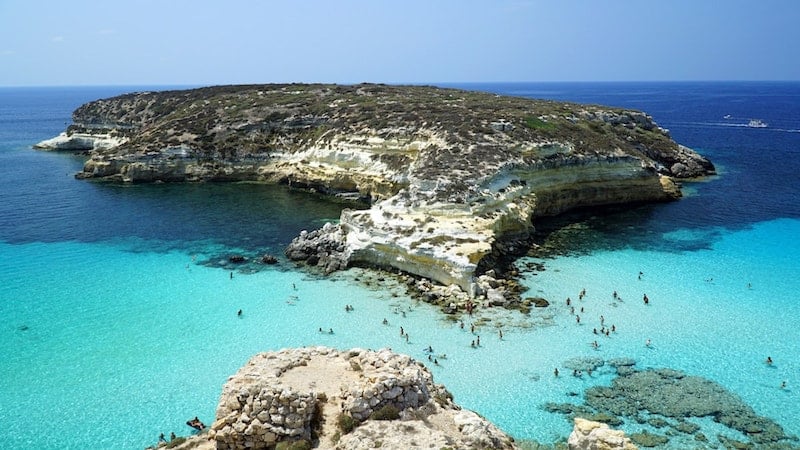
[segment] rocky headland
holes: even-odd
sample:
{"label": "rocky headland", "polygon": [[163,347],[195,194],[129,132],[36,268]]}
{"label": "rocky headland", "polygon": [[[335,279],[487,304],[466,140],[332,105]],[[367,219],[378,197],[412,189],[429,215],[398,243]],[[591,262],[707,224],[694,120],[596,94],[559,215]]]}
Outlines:
{"label": "rocky headland", "polygon": [[[432,375],[424,365],[407,356],[384,349],[375,351],[363,349],[339,350],[326,347],[305,347],[257,354],[229,379],[223,388],[213,424],[197,435],[161,443],[158,448],[254,450],[261,449],[419,449],[520,449],[514,440],[478,414],[457,405],[445,387],[434,383]],[[609,429],[607,425],[575,418],[575,427],[568,443],[570,449],[636,449],[622,432]]]}
{"label": "rocky headland", "polygon": [[417,276],[450,288],[435,292],[424,281],[416,287],[431,299],[456,308],[478,299],[497,305],[520,300],[513,284],[502,282],[510,268],[505,263],[525,252],[534,218],[555,215],[575,208],[676,200],[681,194],[677,180],[714,174],[714,167],[708,160],[676,142],[645,113],[611,107],[554,102],[424,86],[286,84],[280,85],[223,86],[176,91],[134,93],[87,103],[73,112],[73,123],[61,136],[38,144],[36,148],[88,151],[89,158],[78,177],[127,183],[188,181],[254,181],[285,184],[370,203],[370,209],[343,211],[339,223],[301,234],[286,250],[287,257],[332,271],[353,265],[388,268]]}

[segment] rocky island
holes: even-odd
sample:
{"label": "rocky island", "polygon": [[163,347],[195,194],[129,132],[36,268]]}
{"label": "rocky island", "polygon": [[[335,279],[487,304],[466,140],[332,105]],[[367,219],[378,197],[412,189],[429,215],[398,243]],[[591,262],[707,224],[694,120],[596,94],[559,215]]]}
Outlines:
{"label": "rocky island", "polygon": [[286,251],[288,257],[333,271],[353,264],[394,269],[448,286],[447,305],[479,298],[498,305],[515,298],[513,286],[502,282],[507,261],[524,252],[534,219],[582,207],[675,200],[682,194],[676,180],[714,174],[712,163],[675,141],[644,112],[609,107],[536,100],[429,86],[278,84],[270,85],[224,86],[174,91],[134,93],[87,103],[73,113],[73,123],[62,135],[36,145],[41,149],[87,150],[90,157],[77,177],[126,183],[193,181],[253,181],[284,184],[370,203],[369,209],[343,211],[339,224],[328,224],[321,229],[300,234]]}

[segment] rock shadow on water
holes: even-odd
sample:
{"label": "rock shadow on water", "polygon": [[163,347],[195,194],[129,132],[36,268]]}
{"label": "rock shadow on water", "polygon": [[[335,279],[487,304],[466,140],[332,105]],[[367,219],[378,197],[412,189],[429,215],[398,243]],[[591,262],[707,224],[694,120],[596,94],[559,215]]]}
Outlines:
{"label": "rock shadow on water", "polygon": [[[596,386],[585,389],[584,404],[550,403],[544,405],[545,410],[566,415],[571,420],[575,417],[581,417],[618,426],[624,423],[643,425],[641,432],[630,434],[632,441],[643,447],[670,447],[670,437],[682,436],[702,446],[709,439],[701,426],[694,422],[709,419],[729,429],[735,437],[717,435],[718,444],[726,448],[800,448],[798,437],[786,435],[780,424],[769,418],[760,416],[740,398],[717,383],[701,377],[688,375],[680,371],[667,368],[639,370],[635,368],[635,361],[629,358],[617,358],[605,362],[618,372],[610,386]],[[576,361],[568,361],[572,366],[589,367],[590,361]]]}
{"label": "rock shadow on water", "polygon": [[554,217],[537,219],[535,232],[531,240],[531,248],[527,255],[540,258],[589,255],[599,251],[612,251],[626,249],[657,251],[675,253],[700,251],[712,249],[715,242],[719,240],[723,232],[720,228],[699,227],[691,224],[678,222],[672,225],[656,220],[660,209],[669,208],[669,205],[642,205],[631,209],[624,209],[617,206],[599,207],[587,209],[579,209]]}

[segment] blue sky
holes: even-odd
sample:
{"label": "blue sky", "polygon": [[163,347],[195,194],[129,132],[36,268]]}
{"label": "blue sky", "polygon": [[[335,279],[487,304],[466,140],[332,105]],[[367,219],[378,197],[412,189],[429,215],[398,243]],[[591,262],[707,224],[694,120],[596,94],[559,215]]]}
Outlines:
{"label": "blue sky", "polygon": [[210,2],[199,0],[69,0],[0,0],[0,86],[49,85],[192,85],[285,82],[412,82],[734,80],[800,80],[800,0],[484,0],[371,0],[230,0]]}

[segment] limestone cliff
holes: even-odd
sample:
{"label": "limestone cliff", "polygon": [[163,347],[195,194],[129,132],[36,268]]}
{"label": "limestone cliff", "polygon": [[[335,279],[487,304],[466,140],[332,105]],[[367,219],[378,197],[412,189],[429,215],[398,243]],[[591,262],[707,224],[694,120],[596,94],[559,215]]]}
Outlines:
{"label": "limestone cliff", "polygon": [[310,188],[327,193],[367,199],[373,204],[369,210],[343,212],[340,224],[299,237],[286,254],[334,270],[354,263],[400,269],[445,284],[454,284],[473,297],[487,294],[476,280],[516,238],[528,235],[534,217],[557,214],[576,207],[672,200],[681,195],[673,179],[714,174],[714,165],[693,151],[677,144],[645,113],[615,108],[534,100],[476,92],[420,86],[353,85],[281,85],[224,86],[180,91],[134,93],[84,104],[73,113],[73,124],[57,141],[39,143],[40,148],[85,148],[91,155],[79,177],[124,182],[231,180],[256,180]]}

